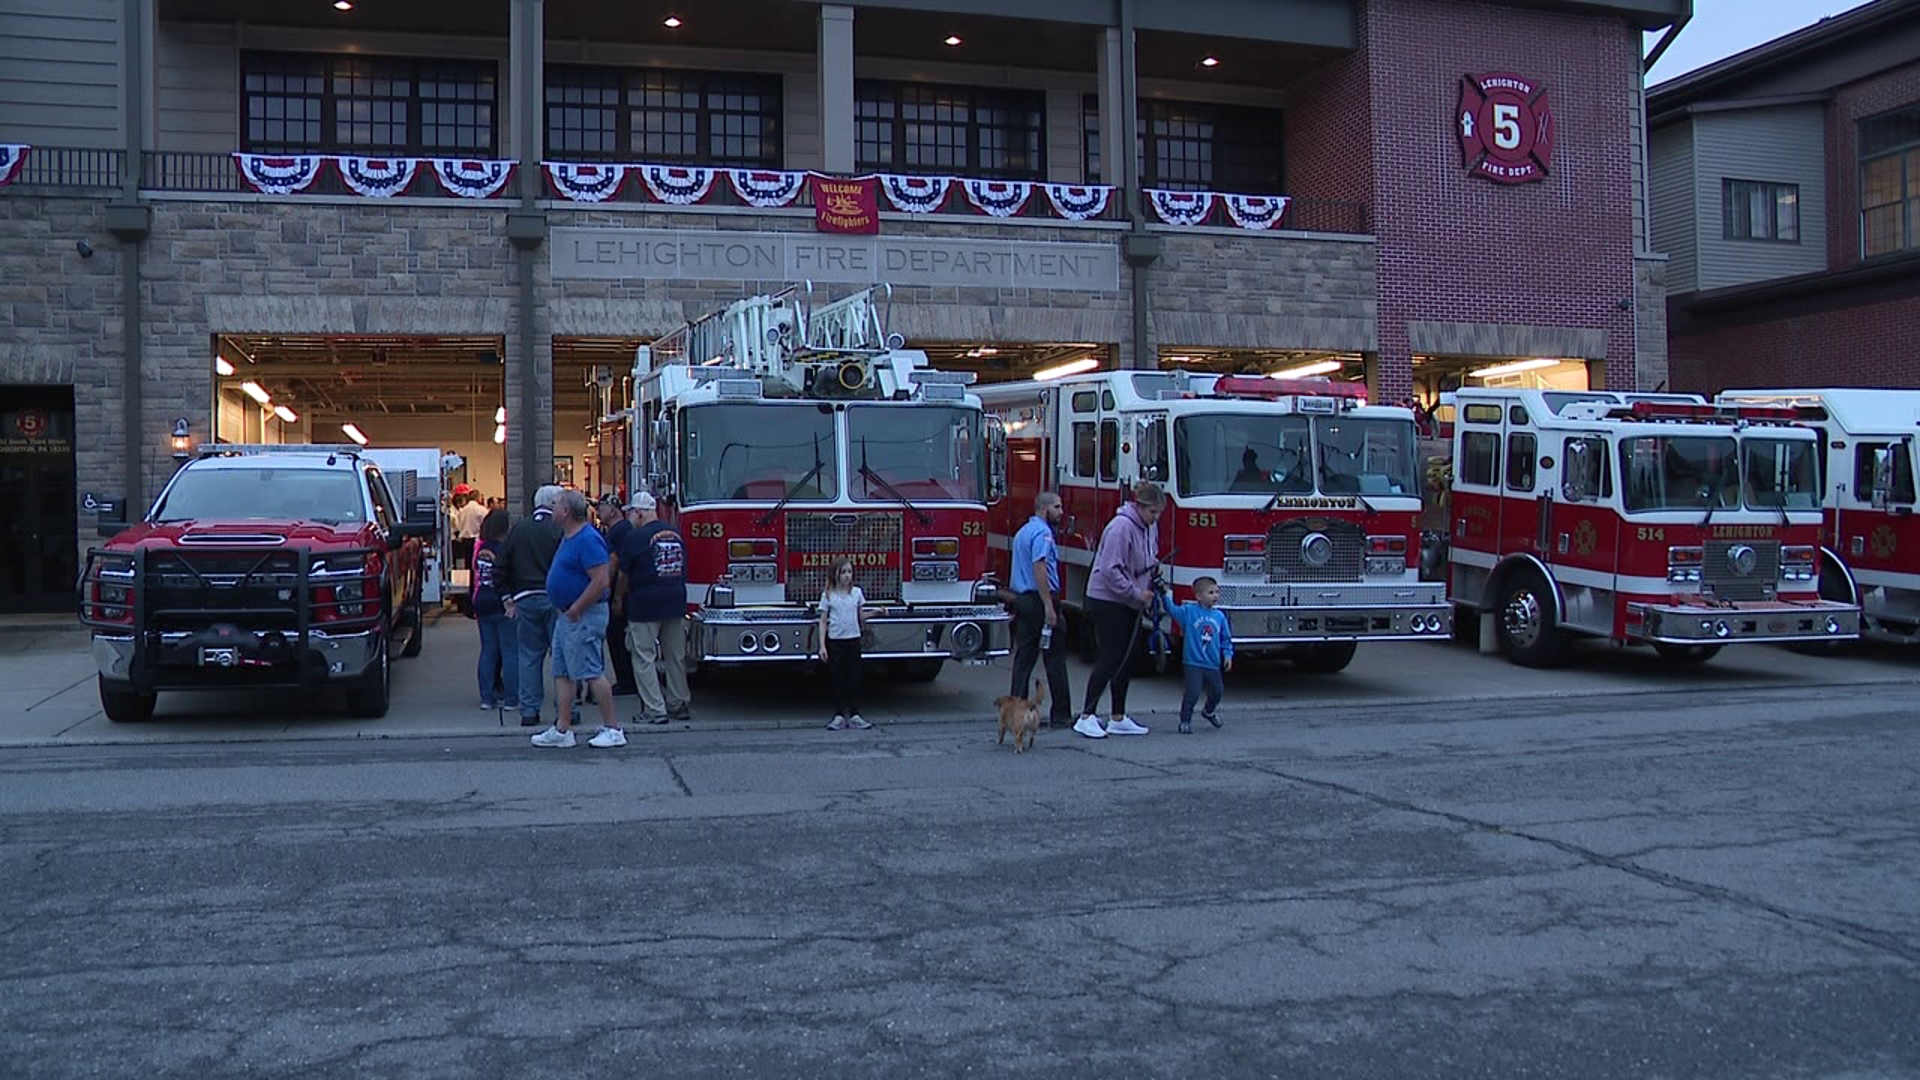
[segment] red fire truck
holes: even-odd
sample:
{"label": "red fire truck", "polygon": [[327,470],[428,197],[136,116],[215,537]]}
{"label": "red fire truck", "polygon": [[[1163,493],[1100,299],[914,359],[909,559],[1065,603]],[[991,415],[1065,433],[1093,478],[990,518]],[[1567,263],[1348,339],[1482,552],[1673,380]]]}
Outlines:
{"label": "red fire truck", "polygon": [[817,605],[835,560],[848,557],[868,601],[884,611],[872,624],[864,653],[909,678],[933,679],[947,659],[972,661],[1008,652],[1007,616],[986,573],[988,502],[1003,494],[1005,438],[968,388],[973,374],[936,371],[885,328],[878,287],[827,304],[813,305],[799,289],[743,299],[669,333],[636,353],[631,490],[649,490],[664,501],[686,542],[691,610],[690,661],[696,664],[808,662],[817,654]]}
{"label": "red fire truck", "polygon": [[1163,485],[1170,501],[1159,522],[1160,546],[1177,599],[1189,599],[1196,577],[1216,577],[1238,652],[1284,654],[1300,669],[1334,673],[1349,664],[1359,641],[1438,638],[1449,633],[1451,612],[1442,584],[1418,581],[1420,491],[1414,451],[1416,432],[1409,409],[1366,405],[1363,387],[1323,380],[1122,370],[983,387],[978,393],[1008,428],[1010,497],[996,512],[992,528],[996,570],[1009,571],[1011,537],[1027,519],[1039,490],[1059,492],[1067,518],[1060,542],[1065,607],[1071,615],[1081,609],[1099,535],[1134,483],[1149,480]]}
{"label": "red fire truck", "polygon": [[1825,517],[1820,585],[1823,598],[1862,605],[1862,637],[1898,643],[1920,643],[1920,518],[1915,515],[1915,438],[1920,432],[1920,391],[1844,388],[1794,390],[1731,390],[1717,399],[1725,405],[1790,407],[1818,436]]}
{"label": "red fire truck", "polygon": [[1457,391],[1450,512],[1450,594],[1462,625],[1473,615],[1489,615],[1500,651],[1517,664],[1548,667],[1564,658],[1570,636],[1588,634],[1620,644],[1649,644],[1663,657],[1682,662],[1703,662],[1729,643],[1838,641],[1858,637],[1859,607],[1820,598],[1818,550],[1821,518],[1817,436],[1784,408],[1721,408],[1696,399],[1590,392],[1476,388]]}

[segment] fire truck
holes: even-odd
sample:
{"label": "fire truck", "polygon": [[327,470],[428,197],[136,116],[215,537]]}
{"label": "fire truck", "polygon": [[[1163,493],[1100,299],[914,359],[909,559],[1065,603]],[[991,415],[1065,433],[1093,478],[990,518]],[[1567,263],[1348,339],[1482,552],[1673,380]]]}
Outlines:
{"label": "fire truck", "polygon": [[1458,623],[1480,614],[1503,654],[1522,666],[1552,666],[1565,658],[1570,637],[1586,635],[1624,644],[1647,644],[1673,662],[1701,662],[1731,643],[1840,641],[1858,637],[1860,608],[1820,597],[1820,489],[1817,434],[1794,422],[1793,409],[1715,406],[1695,397],[1476,388],[1456,392],[1450,520],[1449,587]]}
{"label": "fire truck", "polygon": [[932,370],[925,356],[886,331],[880,286],[831,302],[814,305],[800,288],[739,300],[636,350],[630,490],[651,490],[675,516],[686,546],[690,604],[689,661],[696,665],[810,661],[817,653],[817,605],[834,562],[851,559],[857,584],[880,614],[870,622],[864,654],[909,679],[932,680],[947,660],[976,661],[1008,653],[1008,618],[986,573],[988,503],[1003,495],[1005,433],[969,390],[973,374]]}
{"label": "fire truck", "polygon": [[1134,484],[1149,480],[1164,487],[1169,502],[1159,522],[1159,542],[1176,599],[1190,599],[1197,577],[1216,578],[1238,653],[1285,655],[1301,670],[1335,673],[1349,664],[1360,641],[1439,638],[1449,634],[1451,614],[1443,583],[1418,580],[1420,485],[1415,463],[1415,426],[1409,409],[1366,405],[1364,387],[1331,381],[1173,372],[1113,371],[984,387],[979,392],[1009,431],[1009,499],[997,511],[991,531],[997,570],[1010,571],[1011,538],[1027,519],[1038,491],[1058,492],[1066,515],[1060,543],[1065,608],[1071,616],[1081,613],[1099,536]]}
{"label": "fire truck", "polygon": [[1729,406],[1770,406],[1795,409],[1802,423],[1816,430],[1825,516],[1820,583],[1823,598],[1862,605],[1862,637],[1898,643],[1920,643],[1920,520],[1915,513],[1915,438],[1920,432],[1920,391],[1844,388],[1794,390],[1729,390],[1716,399]]}

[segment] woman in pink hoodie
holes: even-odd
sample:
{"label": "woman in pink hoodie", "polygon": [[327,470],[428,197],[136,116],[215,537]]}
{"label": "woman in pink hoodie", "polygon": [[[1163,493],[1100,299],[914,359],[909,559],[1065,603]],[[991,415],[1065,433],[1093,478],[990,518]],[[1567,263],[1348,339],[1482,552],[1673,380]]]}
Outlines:
{"label": "woman in pink hoodie", "polygon": [[[1102,533],[1087,590],[1087,616],[1098,647],[1098,659],[1092,671],[1084,700],[1086,711],[1074,725],[1074,731],[1088,738],[1103,738],[1109,735],[1146,735],[1150,729],[1133,721],[1125,712],[1130,672],[1131,649],[1140,615],[1152,597],[1151,580],[1158,562],[1156,525],[1166,502],[1160,486],[1143,482],[1133,489],[1131,502],[1122,506]],[[1100,695],[1111,686],[1111,714],[1104,727],[1096,713]]]}

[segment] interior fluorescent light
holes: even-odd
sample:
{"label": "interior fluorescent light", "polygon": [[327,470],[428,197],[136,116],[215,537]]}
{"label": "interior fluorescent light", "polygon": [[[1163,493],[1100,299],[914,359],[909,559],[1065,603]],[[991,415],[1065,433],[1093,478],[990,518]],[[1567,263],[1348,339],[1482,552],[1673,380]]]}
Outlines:
{"label": "interior fluorescent light", "polygon": [[497,424],[493,436],[493,442],[496,444],[504,444],[507,436],[507,430],[505,424]]}
{"label": "interior fluorescent light", "polygon": [[214,365],[217,375],[224,377],[230,377],[234,375],[236,371],[235,367],[223,357],[216,357]]}
{"label": "interior fluorescent light", "polygon": [[348,0],[335,0],[333,7],[338,10],[344,12],[352,10],[354,5]]}
{"label": "interior fluorescent light", "polygon": [[1220,64],[1220,60],[1214,56],[1207,56],[1200,61],[1201,66],[1209,68],[1215,67]]}
{"label": "interior fluorescent light", "polygon": [[944,44],[950,47],[956,47],[962,44],[962,39],[956,35],[950,35],[944,39]]}
{"label": "interior fluorescent light", "polygon": [[1557,358],[1536,358],[1499,364],[1475,370],[1469,372],[1469,376],[1479,378],[1498,376],[1555,366],[1562,362]]}
{"label": "interior fluorescent light", "polygon": [[241,384],[241,390],[262,405],[268,405],[271,401],[271,395],[256,382],[246,381]]}
{"label": "interior fluorescent light", "polygon": [[683,21],[676,16],[669,16],[663,21],[663,25],[670,29],[677,29],[683,25]]}
{"label": "interior fluorescent light", "polygon": [[1035,372],[1031,379],[1035,381],[1047,381],[1092,370],[1100,366],[1100,361],[1092,357],[1084,357],[1077,360]]}
{"label": "interior fluorescent light", "polygon": [[503,405],[496,410],[494,418],[496,425],[500,425],[506,423],[506,411]]}
{"label": "interior fluorescent light", "polygon": [[369,439],[354,423],[341,424],[341,430],[355,443],[362,446],[368,445]]}
{"label": "interior fluorescent light", "polygon": [[1269,377],[1275,379],[1301,378],[1327,374],[1339,371],[1344,365],[1340,360],[1326,360],[1272,373]]}
{"label": "interior fluorescent light", "polygon": [[276,405],[273,411],[278,418],[285,423],[295,423],[299,420],[297,413],[286,405]]}

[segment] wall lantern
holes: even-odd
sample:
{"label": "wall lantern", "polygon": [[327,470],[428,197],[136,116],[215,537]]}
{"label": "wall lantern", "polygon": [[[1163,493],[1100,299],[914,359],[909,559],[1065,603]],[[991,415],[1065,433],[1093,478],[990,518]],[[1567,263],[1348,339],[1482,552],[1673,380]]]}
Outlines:
{"label": "wall lantern", "polygon": [[180,418],[175,421],[170,439],[171,455],[174,459],[183,461],[189,457],[189,442],[191,437],[188,419]]}

